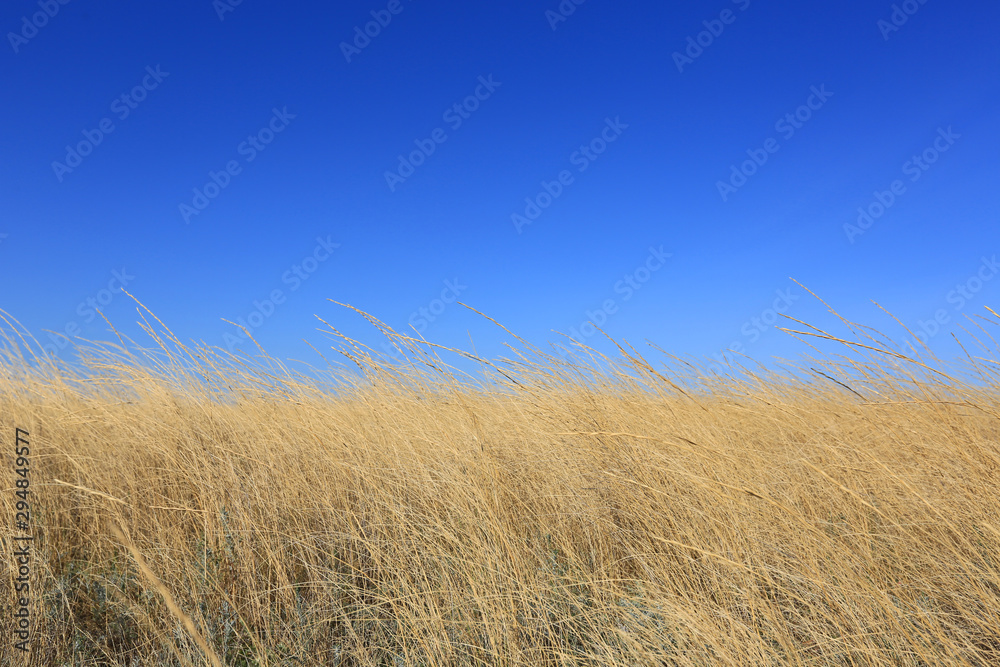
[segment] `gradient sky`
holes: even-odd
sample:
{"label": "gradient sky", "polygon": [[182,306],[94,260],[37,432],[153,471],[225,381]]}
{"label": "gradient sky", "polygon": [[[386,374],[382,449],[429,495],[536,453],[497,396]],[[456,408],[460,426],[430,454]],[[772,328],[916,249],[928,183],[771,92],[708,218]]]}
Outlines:
{"label": "gradient sky", "polygon": [[[48,329],[104,340],[113,336],[87,304],[92,299],[124,332],[135,333],[136,305],[118,290],[121,281],[181,337],[253,353],[224,320],[244,319],[267,350],[281,358],[316,359],[301,339],[327,346],[314,314],[370,345],[380,340],[367,323],[326,299],[352,304],[403,331],[413,322],[429,340],[496,356],[509,336],[450,300],[457,296],[537,344],[594,320],[615,337],[701,360],[737,343],[753,358],[794,357],[807,348],[773,327],[772,307],[824,327],[832,318],[792,277],[852,319],[907,337],[870,302],[879,301],[909,327],[933,332],[930,346],[950,355],[948,332],[987,305],[1000,309],[998,214],[1000,210],[1000,44],[996,1],[799,3],[762,1],[445,3],[425,0],[318,2],[176,0],[145,3],[7,0],[2,10],[0,137],[0,305],[48,344]],[[874,215],[858,227],[859,207]]]}

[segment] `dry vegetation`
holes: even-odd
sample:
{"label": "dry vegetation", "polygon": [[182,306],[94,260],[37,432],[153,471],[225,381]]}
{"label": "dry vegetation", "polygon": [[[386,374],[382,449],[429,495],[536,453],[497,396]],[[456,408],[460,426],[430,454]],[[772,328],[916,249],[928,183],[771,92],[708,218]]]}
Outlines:
{"label": "dry vegetation", "polygon": [[[710,374],[676,359],[649,362],[629,347],[613,360],[594,355],[572,364],[520,341],[510,361],[482,364],[490,381],[477,384],[447,367],[434,346],[385,331],[407,351],[408,365],[389,365],[352,340],[337,339],[353,370],[316,379],[263,356],[250,363],[215,350],[182,345],[161,325],[147,328],[161,346],[155,353],[110,344],[87,348],[80,368],[37,360],[13,321],[0,365],[0,428],[3,456],[0,597],[5,628],[14,602],[11,537],[14,533],[13,441],[15,425],[30,431],[34,550],[32,601],[34,661],[47,665],[1000,665],[1000,406],[993,318],[976,333],[987,354],[970,353],[966,367],[949,371],[927,355],[902,359],[871,331],[845,322],[844,355],[827,354],[779,375],[746,369],[728,376]],[[19,664],[8,632],[3,632],[0,664]]]}

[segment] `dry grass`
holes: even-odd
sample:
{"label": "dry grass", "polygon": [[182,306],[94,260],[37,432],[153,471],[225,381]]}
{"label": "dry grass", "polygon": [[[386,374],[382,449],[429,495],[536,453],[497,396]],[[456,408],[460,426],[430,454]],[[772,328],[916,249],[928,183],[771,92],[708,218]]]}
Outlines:
{"label": "dry grass", "polygon": [[[569,363],[521,342],[512,361],[482,364],[492,381],[478,386],[445,366],[433,346],[385,331],[407,350],[410,366],[383,364],[356,342],[338,339],[357,372],[330,375],[338,390],[265,357],[252,365],[214,350],[182,346],[164,327],[148,328],[161,346],[156,355],[108,345],[88,348],[82,369],[23,357],[35,345],[12,329],[0,367],[0,430],[5,461],[12,462],[14,426],[31,432],[34,547],[32,604],[34,660],[47,665],[235,664],[239,665],[1000,665],[1000,410],[997,354],[971,361],[959,378],[931,360],[894,357],[873,332],[847,323],[844,356],[825,355],[794,373],[709,375],[674,358],[653,366],[629,348],[616,358]],[[13,474],[8,466],[1,498],[5,555],[0,587],[5,625],[13,599]],[[18,664],[8,634],[0,647],[0,664]],[[983,324],[982,340],[1000,320]]]}

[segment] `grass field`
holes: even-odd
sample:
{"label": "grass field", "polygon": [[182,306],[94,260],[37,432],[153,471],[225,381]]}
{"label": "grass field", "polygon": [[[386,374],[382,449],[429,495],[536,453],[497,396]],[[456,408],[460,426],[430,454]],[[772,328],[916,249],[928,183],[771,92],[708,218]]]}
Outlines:
{"label": "grass field", "polygon": [[[481,362],[492,382],[477,384],[448,368],[440,355],[456,354],[387,330],[410,362],[390,365],[356,342],[338,338],[346,370],[319,381],[262,355],[250,363],[210,349],[183,345],[147,313],[156,353],[108,344],[86,348],[82,368],[38,361],[12,320],[0,367],[0,426],[4,466],[1,501],[3,628],[13,627],[15,595],[15,427],[30,433],[31,662],[49,665],[999,665],[1000,654],[1000,368],[992,338],[1000,318],[983,321],[963,366],[949,368],[926,354],[902,357],[870,330],[846,322],[842,343],[790,320],[805,341],[844,348],[778,374],[748,367],[723,376],[655,352],[657,360],[625,346],[613,360],[582,350],[571,362],[520,341],[508,361]],[[7,630],[0,646],[0,664],[27,664]]]}

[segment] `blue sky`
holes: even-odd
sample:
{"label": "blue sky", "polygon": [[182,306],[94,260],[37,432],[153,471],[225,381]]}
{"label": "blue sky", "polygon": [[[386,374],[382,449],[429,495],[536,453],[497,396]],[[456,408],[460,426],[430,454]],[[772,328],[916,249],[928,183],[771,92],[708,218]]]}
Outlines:
{"label": "blue sky", "polygon": [[404,331],[412,323],[431,341],[498,356],[509,336],[452,301],[463,300],[535,343],[559,339],[553,329],[596,343],[587,320],[636,345],[648,340],[676,355],[705,360],[733,345],[754,358],[794,357],[808,348],[772,327],[777,311],[826,327],[833,319],[792,277],[849,317],[905,339],[904,332],[870,303],[876,300],[950,356],[949,331],[987,305],[998,307],[1000,177],[1000,44],[995,35],[1000,6],[988,1],[799,3],[756,0],[617,4],[603,2],[447,3],[404,0],[331,3],[187,0],[147,3],[9,0],[0,14],[0,72],[5,83],[0,170],[0,305],[56,350],[45,330],[70,331],[89,340],[111,337],[94,304],[127,333],[137,333],[135,305],[117,289],[123,284],[181,337],[253,353],[225,320],[244,320],[264,347],[280,358],[315,359],[303,340],[326,346],[314,314],[369,345],[381,340],[363,320],[326,299],[349,303]]}

